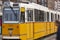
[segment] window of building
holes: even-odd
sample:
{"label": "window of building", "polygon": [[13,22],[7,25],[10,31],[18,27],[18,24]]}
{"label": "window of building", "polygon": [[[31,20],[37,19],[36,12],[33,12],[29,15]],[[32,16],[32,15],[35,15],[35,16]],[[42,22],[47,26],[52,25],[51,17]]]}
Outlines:
{"label": "window of building", "polygon": [[38,4],[42,5],[47,7],[47,0],[38,0]]}

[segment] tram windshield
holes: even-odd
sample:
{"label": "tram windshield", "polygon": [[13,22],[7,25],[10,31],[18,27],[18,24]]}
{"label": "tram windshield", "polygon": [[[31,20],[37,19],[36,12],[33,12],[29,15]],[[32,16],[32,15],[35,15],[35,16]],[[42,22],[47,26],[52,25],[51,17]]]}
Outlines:
{"label": "tram windshield", "polygon": [[19,8],[12,8],[12,9],[7,7],[5,9],[4,7],[3,13],[4,11],[3,16],[3,22],[6,23],[18,23],[19,21]]}

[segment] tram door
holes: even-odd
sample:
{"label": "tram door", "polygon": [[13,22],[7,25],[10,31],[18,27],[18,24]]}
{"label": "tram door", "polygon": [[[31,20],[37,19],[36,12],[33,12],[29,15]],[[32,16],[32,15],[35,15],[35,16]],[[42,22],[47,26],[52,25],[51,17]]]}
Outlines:
{"label": "tram door", "polygon": [[21,7],[20,12],[21,10],[21,14],[20,17],[21,15],[21,20],[19,21],[24,22],[25,22],[25,8],[23,7]]}

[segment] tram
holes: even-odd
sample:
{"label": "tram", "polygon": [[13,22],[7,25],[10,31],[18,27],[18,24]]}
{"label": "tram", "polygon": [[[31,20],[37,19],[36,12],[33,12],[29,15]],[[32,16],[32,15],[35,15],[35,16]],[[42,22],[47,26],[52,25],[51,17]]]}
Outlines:
{"label": "tram", "polygon": [[27,3],[29,4],[21,3],[11,3],[11,6],[5,6],[3,9],[3,15],[2,19],[3,17],[2,28],[2,34],[3,40],[38,40],[43,37],[54,33],[57,31],[57,27],[56,27],[54,22],[56,21],[54,20],[60,20],[60,12],[51,10],[46,7],[33,3]]}

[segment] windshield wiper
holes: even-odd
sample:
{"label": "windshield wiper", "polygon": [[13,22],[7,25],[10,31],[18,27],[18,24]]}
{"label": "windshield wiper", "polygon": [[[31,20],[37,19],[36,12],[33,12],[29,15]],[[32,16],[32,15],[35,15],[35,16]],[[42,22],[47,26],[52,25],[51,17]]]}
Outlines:
{"label": "windshield wiper", "polygon": [[17,20],[17,15],[11,6],[10,7],[16,17],[16,22]]}

